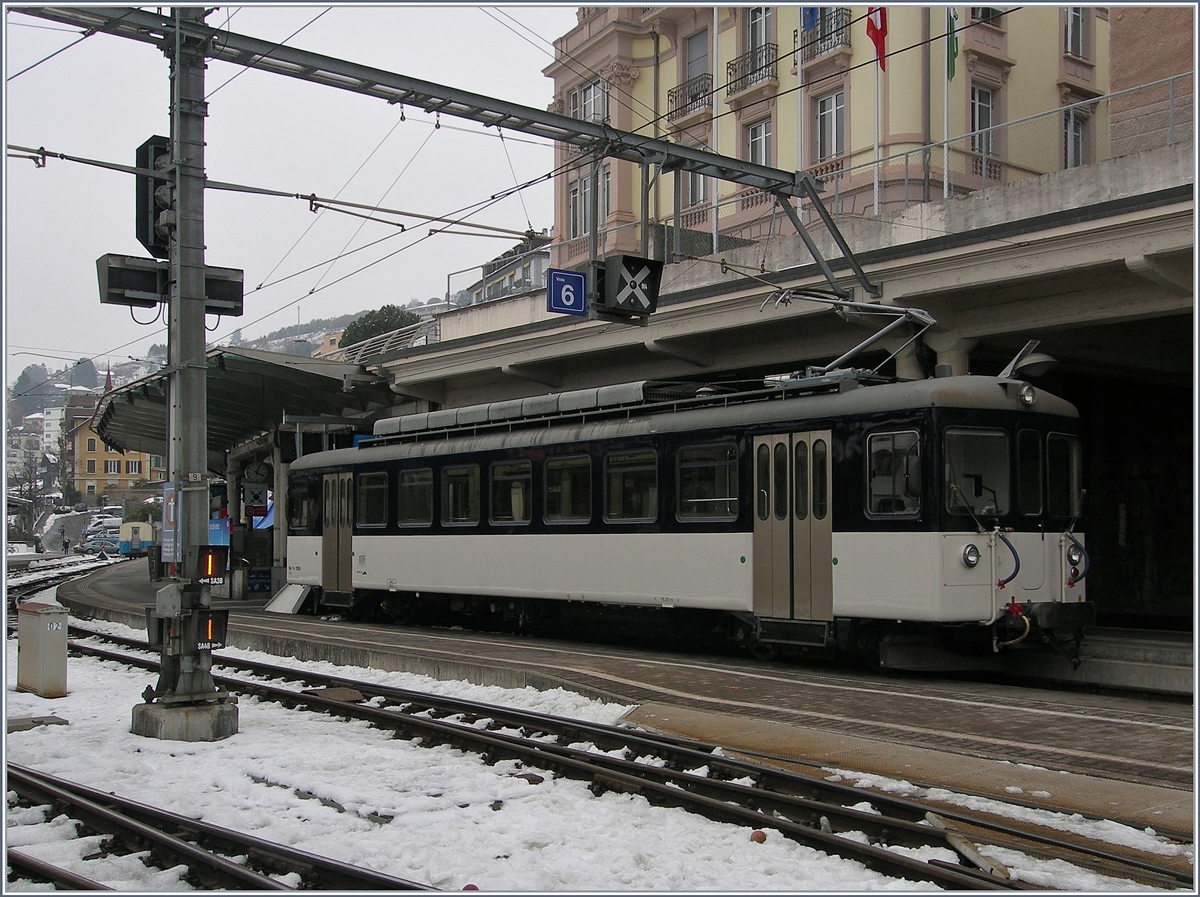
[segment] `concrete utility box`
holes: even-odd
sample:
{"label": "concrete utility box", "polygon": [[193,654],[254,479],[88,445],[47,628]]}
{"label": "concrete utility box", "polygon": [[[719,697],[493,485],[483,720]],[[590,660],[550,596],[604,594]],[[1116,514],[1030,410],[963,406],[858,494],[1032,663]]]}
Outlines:
{"label": "concrete utility box", "polygon": [[43,698],[67,696],[67,650],[68,610],[62,606],[26,602],[18,607],[18,691],[33,692]]}

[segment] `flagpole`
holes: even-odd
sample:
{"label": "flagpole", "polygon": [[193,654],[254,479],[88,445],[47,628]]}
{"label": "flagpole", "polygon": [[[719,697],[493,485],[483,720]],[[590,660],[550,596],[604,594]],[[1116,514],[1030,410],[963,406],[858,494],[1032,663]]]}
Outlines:
{"label": "flagpole", "polygon": [[874,115],[874,154],[875,162],[874,169],[873,202],[874,214],[878,216],[880,209],[880,172],[879,168],[880,146],[880,125],[879,104],[880,82],[880,71],[877,63],[874,67],[874,86],[875,92]]}
{"label": "flagpole", "polygon": [[951,48],[954,37],[951,28],[953,19],[949,8],[947,8],[945,17],[946,37],[946,51],[944,60],[945,78],[944,84],[943,145],[943,199],[948,198],[949,194],[950,155],[949,136],[949,96],[951,84],[950,77]]}
{"label": "flagpole", "polygon": [[948,198],[949,191],[949,95],[951,82],[949,75],[950,53],[950,43],[952,36],[950,31],[951,17],[947,9],[945,20],[947,46],[944,61],[945,78],[944,83],[943,136],[943,153],[944,157],[943,166],[943,199]]}

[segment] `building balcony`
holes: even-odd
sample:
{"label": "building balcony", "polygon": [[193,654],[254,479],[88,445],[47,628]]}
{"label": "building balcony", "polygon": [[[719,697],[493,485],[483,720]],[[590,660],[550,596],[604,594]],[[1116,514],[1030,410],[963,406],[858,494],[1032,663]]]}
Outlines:
{"label": "building balcony", "polygon": [[708,72],[691,79],[668,91],[668,121],[673,122],[703,110],[712,110],[712,75]]}
{"label": "building balcony", "polygon": [[842,7],[820,9],[819,19],[815,27],[808,32],[799,32],[795,37],[800,51],[799,55],[802,62],[809,62],[837,50],[850,49],[850,9]]}
{"label": "building balcony", "polygon": [[766,44],[730,61],[727,65],[727,96],[732,97],[737,94],[768,82],[778,83],[777,66],[778,46],[774,44]]}

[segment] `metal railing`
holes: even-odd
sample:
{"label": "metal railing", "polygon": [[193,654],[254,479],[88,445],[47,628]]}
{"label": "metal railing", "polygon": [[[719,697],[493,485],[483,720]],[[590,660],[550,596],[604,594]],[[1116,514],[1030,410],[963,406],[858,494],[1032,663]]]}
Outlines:
{"label": "metal railing", "polygon": [[380,356],[411,347],[439,342],[439,321],[435,317],[341,348],[327,357],[332,360],[356,363],[361,363]]}
{"label": "metal railing", "polygon": [[778,49],[776,44],[770,43],[755,48],[739,57],[732,60],[727,64],[727,95],[731,96],[765,81],[777,80],[777,61]]}
{"label": "metal railing", "polygon": [[668,91],[668,120],[673,121],[702,109],[712,109],[712,73],[705,73],[688,80],[682,84]]}
{"label": "metal railing", "polygon": [[850,9],[843,7],[819,8],[817,25],[809,32],[798,31],[794,33],[794,39],[802,62],[808,62],[834,50],[850,47]]}

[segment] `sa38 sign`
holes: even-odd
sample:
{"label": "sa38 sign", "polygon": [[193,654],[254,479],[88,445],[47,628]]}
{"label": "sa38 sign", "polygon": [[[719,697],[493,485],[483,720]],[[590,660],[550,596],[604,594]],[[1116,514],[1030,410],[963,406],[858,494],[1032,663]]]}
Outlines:
{"label": "sa38 sign", "polygon": [[587,314],[586,277],[585,273],[558,269],[547,269],[547,312],[562,313],[583,316]]}

